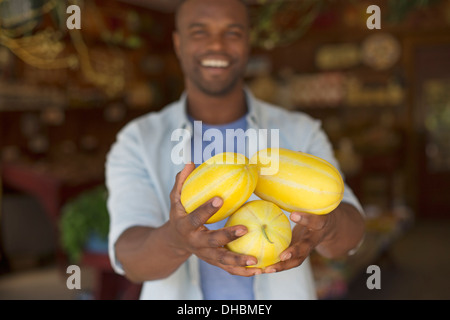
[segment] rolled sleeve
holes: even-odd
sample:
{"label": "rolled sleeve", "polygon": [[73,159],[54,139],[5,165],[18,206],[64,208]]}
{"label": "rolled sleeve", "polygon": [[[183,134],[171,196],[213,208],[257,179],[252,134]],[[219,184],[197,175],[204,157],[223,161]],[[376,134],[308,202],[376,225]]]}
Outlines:
{"label": "rolled sleeve", "polygon": [[106,183],[108,190],[108,200],[107,204],[110,218],[109,243],[109,255],[112,267],[118,274],[124,274],[124,270],[116,258],[115,249],[115,243],[122,233],[129,228],[135,226],[147,226],[156,227],[163,224],[163,217],[157,194],[148,172],[146,169],[141,147],[139,146],[136,128],[130,125],[123,130],[118,136],[117,140],[108,154],[106,164]]}

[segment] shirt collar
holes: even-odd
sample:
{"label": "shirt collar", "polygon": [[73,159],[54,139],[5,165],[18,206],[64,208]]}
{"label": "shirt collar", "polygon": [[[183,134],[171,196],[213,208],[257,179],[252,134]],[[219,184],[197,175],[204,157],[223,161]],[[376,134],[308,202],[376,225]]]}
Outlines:
{"label": "shirt collar", "polygon": [[[246,96],[247,106],[248,107],[247,120],[250,127],[258,127],[261,125],[259,108],[258,107],[259,103],[258,101],[247,87],[245,87],[244,92]],[[183,92],[178,102],[177,109],[178,114],[180,114],[180,120],[177,127],[179,128],[186,129],[192,131],[192,126],[187,114],[187,108],[186,103],[187,97],[187,93]]]}
{"label": "shirt collar", "polygon": [[249,126],[249,127],[253,127],[256,128],[260,127],[262,123],[261,120],[261,112],[259,106],[259,101],[255,98],[250,90],[246,87],[244,90],[246,95],[247,103],[248,110],[247,119]]}

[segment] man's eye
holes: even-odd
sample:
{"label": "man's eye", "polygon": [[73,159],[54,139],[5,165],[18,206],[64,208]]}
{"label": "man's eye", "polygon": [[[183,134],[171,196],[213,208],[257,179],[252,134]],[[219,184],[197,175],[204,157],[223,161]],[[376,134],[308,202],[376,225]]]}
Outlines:
{"label": "man's eye", "polygon": [[227,34],[227,36],[231,37],[238,38],[242,37],[242,33],[238,31],[229,31],[225,34]]}
{"label": "man's eye", "polygon": [[191,35],[194,36],[202,36],[206,34],[207,33],[203,30],[195,30],[191,32]]}

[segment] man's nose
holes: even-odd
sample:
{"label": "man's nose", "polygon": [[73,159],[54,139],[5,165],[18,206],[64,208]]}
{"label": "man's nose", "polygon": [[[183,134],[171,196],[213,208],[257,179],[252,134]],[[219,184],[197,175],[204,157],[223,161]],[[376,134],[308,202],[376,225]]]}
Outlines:
{"label": "man's nose", "polygon": [[223,35],[219,34],[214,34],[216,35],[212,35],[209,40],[208,45],[209,50],[214,51],[221,51],[225,48],[225,44],[224,40]]}

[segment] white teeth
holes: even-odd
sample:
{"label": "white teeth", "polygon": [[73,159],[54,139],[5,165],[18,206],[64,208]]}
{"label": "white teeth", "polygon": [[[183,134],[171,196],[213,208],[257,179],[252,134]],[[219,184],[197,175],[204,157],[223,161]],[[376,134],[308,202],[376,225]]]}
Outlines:
{"label": "white teeth", "polygon": [[229,62],[222,60],[206,59],[208,60],[202,60],[201,64],[205,67],[226,68],[227,66],[228,68]]}

